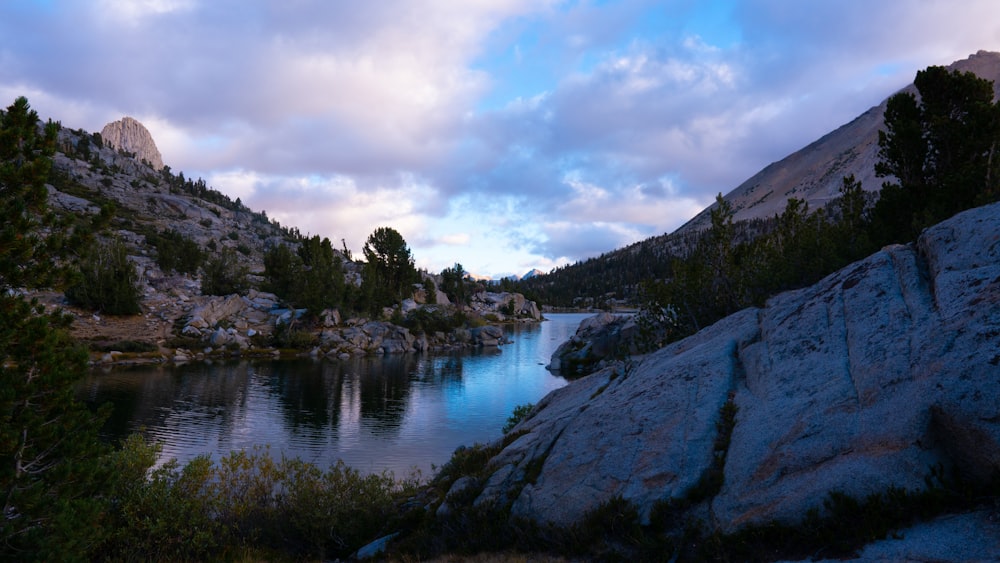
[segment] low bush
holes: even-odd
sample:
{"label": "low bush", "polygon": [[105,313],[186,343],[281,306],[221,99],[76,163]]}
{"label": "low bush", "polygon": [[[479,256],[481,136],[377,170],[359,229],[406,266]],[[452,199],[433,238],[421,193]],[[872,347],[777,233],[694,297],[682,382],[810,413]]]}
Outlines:
{"label": "low bush", "polygon": [[80,276],[78,282],[69,287],[65,293],[68,300],[75,305],[102,312],[109,315],[133,315],[141,312],[140,305],[141,293],[138,287],[138,277],[135,267],[128,258],[126,248],[121,241],[113,240],[108,243],[97,247],[80,262],[79,267]]}
{"label": "low bush", "polygon": [[222,296],[234,294],[243,294],[249,289],[250,285],[248,278],[249,270],[247,266],[243,264],[232,249],[226,248],[202,266],[202,293],[206,295],[213,295]]}
{"label": "low bush", "polygon": [[196,273],[205,260],[205,254],[197,243],[174,230],[166,230],[158,234],[148,234],[146,238],[148,243],[152,244],[157,249],[157,264],[165,272],[173,271],[191,274]]}
{"label": "low bush", "polygon": [[[390,532],[401,519],[394,500],[413,492],[419,483],[415,477],[398,481],[392,473],[364,475],[340,462],[325,470],[299,459],[275,459],[265,447],[231,453],[214,463],[205,455],[181,466],[174,460],[151,472],[148,481],[124,479],[120,488],[116,530],[104,550],[110,559],[139,560],[197,560],[233,558],[237,553],[259,550],[272,550],[299,557],[326,559],[346,557],[373,539]],[[156,457],[141,440],[125,448],[132,453],[119,456],[124,475],[144,475]]]}
{"label": "low bush", "polygon": [[524,404],[515,406],[511,414],[506,421],[502,429],[502,433],[506,435],[519,423],[528,417],[535,405],[531,403]]}
{"label": "low bush", "polygon": [[144,353],[155,352],[159,349],[154,343],[130,340],[124,340],[115,342],[91,342],[88,347],[91,351],[100,352],[107,352],[116,351],[126,353]]}
{"label": "low bush", "polygon": [[441,308],[426,307],[413,310],[400,320],[400,324],[416,334],[429,334],[437,332],[447,332],[465,325],[468,319],[465,313],[457,310]]}

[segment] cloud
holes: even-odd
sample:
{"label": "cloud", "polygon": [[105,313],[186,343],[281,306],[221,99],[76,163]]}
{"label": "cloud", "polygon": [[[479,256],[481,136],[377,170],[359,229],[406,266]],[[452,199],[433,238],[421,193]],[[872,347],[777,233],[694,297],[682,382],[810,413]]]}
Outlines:
{"label": "cloud", "polygon": [[775,0],[695,2],[487,0],[459,3],[438,0],[361,2],[230,0],[103,0],[99,5],[53,0],[43,3],[6,3],[0,6],[0,97],[27,96],[39,113],[94,132],[124,114],[139,118],[151,130],[167,164],[306,232],[344,239],[356,250],[377,226],[394,226],[411,244],[416,258],[437,265],[462,261],[470,271],[545,269],[598,254],[676,228],[703,207],[762,168],[845,123],[912,80],[915,71],[930,64],[946,64],[981,49],[1000,50],[1000,24],[993,1],[906,0],[878,3],[850,0],[797,3]]}
{"label": "cloud", "polygon": [[160,16],[174,12],[180,12],[190,10],[194,7],[194,2],[190,0],[99,0],[98,5],[101,14],[116,21],[131,25],[139,25],[144,18]]}
{"label": "cloud", "polygon": [[418,239],[420,233],[426,230],[426,222],[420,210],[420,202],[430,196],[430,189],[411,178],[387,179],[385,183],[359,184],[354,178],[346,176],[315,176],[303,178],[291,178],[283,176],[269,176],[246,170],[236,170],[210,175],[205,181],[210,185],[223,187],[224,193],[245,195],[230,195],[254,203],[252,207],[268,210],[268,216],[285,226],[298,228],[303,235],[320,235],[338,241],[343,238],[349,248],[359,251],[370,234],[379,226],[391,226],[402,234],[406,240]]}
{"label": "cloud", "polygon": [[466,245],[471,241],[471,236],[467,233],[452,233],[438,238],[437,241],[440,244],[452,246],[461,246]]}

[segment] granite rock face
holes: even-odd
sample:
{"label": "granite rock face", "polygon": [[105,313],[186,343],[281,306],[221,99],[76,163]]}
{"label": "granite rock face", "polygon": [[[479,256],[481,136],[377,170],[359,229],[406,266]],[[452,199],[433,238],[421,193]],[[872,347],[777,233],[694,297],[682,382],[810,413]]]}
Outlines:
{"label": "granite rock face", "polygon": [[891,246],[828,277],[812,287],[775,296],[761,309],[746,309],[690,337],[632,362],[604,369],[549,394],[513,432],[521,434],[494,458],[492,470],[477,503],[513,498],[512,513],[545,522],[571,524],[604,501],[620,496],[635,503],[646,518],[660,500],[684,498],[712,467],[721,408],[729,401],[739,409],[724,459],[722,485],[698,505],[715,528],[728,532],[753,523],[797,521],[835,490],[858,498],[896,486],[919,491],[933,468],[940,466],[971,480],[985,479],[1000,470],[1000,204],[967,211],[925,231],[915,245]]}
{"label": "granite rock face", "polygon": [[602,312],[581,322],[575,334],[568,340],[561,344],[553,354],[547,369],[570,376],[581,373],[585,374],[606,366],[609,360],[625,355],[636,353],[639,329],[634,316],[619,316],[606,312]]}
{"label": "granite rock face", "polygon": [[156,170],[161,170],[164,166],[160,152],[157,148],[152,136],[143,124],[137,120],[127,116],[119,120],[106,124],[101,132],[102,140],[114,148],[134,153],[137,159],[146,161]]}

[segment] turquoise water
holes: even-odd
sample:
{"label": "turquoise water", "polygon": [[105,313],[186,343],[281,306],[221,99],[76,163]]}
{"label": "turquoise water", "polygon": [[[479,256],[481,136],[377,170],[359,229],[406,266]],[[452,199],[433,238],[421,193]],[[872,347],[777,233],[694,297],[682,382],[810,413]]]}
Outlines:
{"label": "turquoise water", "polygon": [[162,444],[161,462],[174,457],[183,463],[200,454],[211,454],[215,459],[233,450],[267,445],[273,454],[302,458],[325,467],[339,459],[364,472],[392,471],[400,477],[417,468],[428,476],[434,466],[442,466],[458,446],[498,439],[504,423],[516,405],[536,402],[549,392],[566,384],[566,380],[543,369],[556,347],[573,334],[584,314],[550,314],[544,323],[506,327],[507,335],[512,342],[497,349],[450,355],[400,355],[344,360],[244,361],[225,363],[135,367],[93,374],[82,383],[79,397],[93,404],[113,403],[113,413],[105,428],[105,436],[115,440],[137,431]]}

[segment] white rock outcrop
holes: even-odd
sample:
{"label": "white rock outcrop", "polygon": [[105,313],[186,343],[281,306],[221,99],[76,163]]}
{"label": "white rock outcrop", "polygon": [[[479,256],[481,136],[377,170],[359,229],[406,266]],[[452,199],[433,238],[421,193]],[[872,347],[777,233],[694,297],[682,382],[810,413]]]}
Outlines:
{"label": "white rock outcrop", "polygon": [[119,120],[106,124],[101,132],[101,140],[114,148],[134,153],[137,159],[146,161],[157,170],[161,170],[164,166],[162,158],[152,136],[143,124],[135,119],[127,116]]}
{"label": "white rock outcrop", "polygon": [[718,529],[729,533],[746,525],[774,521],[795,523],[811,509],[823,510],[823,501],[833,490],[858,498],[895,487],[918,491],[936,466],[975,482],[1000,473],[1000,204],[970,210],[925,231],[914,246],[891,246],[828,277],[812,287],[775,296],[762,309],[746,309],[690,337],[626,365],[604,369],[549,394],[513,432],[522,434],[493,458],[492,471],[476,503],[513,498],[512,514],[565,525],[577,521],[589,510],[617,496],[634,502],[646,518],[658,501],[683,498],[713,466],[720,409],[729,401],[738,408],[724,465],[722,486],[699,504],[703,515]]}

